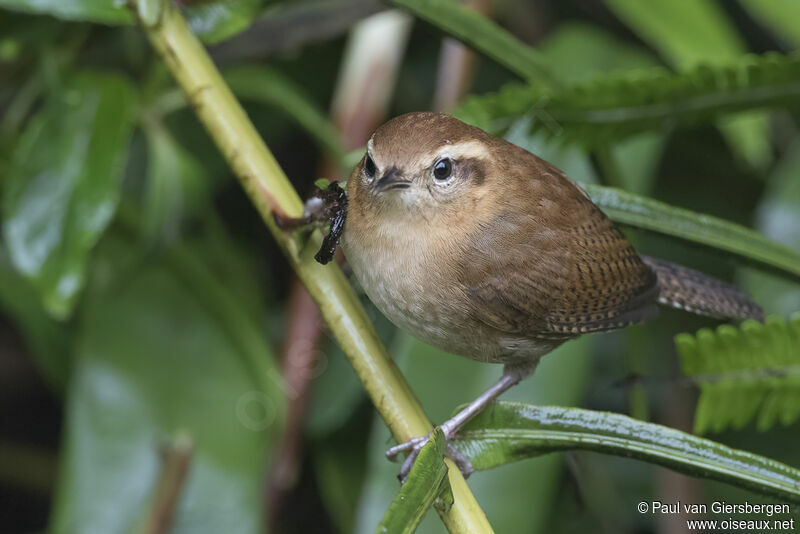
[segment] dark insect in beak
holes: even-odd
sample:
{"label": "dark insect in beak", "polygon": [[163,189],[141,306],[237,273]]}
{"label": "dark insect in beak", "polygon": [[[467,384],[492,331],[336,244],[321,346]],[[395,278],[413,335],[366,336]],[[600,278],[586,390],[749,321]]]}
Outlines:
{"label": "dark insect in beak", "polygon": [[387,191],[395,189],[405,189],[411,186],[411,181],[402,178],[402,172],[394,166],[391,169],[387,170],[379,180],[375,181],[372,189],[374,194],[378,194]]}

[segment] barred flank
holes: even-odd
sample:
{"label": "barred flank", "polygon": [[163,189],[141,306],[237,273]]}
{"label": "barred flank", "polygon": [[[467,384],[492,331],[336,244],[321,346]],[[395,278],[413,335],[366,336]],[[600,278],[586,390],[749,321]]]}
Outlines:
{"label": "barred flank", "polygon": [[643,261],[656,273],[659,285],[659,303],[664,305],[715,318],[753,319],[764,322],[764,310],[736,288],[721,281],[697,271],[660,259],[642,256]]}

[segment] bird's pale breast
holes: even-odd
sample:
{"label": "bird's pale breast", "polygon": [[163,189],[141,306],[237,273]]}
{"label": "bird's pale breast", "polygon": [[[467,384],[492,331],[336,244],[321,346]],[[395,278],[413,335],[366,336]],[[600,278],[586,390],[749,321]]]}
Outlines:
{"label": "bird's pale breast", "polygon": [[437,238],[435,230],[428,228],[396,227],[387,224],[371,225],[361,224],[357,221],[348,221],[342,243],[343,250],[359,282],[375,306],[395,324],[417,338],[446,351],[484,362],[499,363],[535,358],[552,350],[553,346],[546,342],[502,333],[472,316],[466,303],[467,297],[465,288],[458,283],[453,260],[459,256],[454,243],[445,236]]}

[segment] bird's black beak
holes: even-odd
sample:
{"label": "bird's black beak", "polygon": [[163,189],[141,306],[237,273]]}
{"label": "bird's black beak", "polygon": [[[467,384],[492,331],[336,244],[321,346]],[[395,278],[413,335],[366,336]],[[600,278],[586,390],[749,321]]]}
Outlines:
{"label": "bird's black beak", "polygon": [[402,173],[398,168],[394,167],[386,171],[379,179],[374,182],[372,190],[375,195],[387,191],[395,189],[405,189],[411,186],[411,181],[403,178]]}

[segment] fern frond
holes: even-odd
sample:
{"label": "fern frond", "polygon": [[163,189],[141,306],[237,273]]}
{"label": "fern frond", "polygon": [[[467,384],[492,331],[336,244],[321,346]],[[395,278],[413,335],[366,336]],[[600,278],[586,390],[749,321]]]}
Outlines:
{"label": "fern frond", "polygon": [[507,84],[497,93],[469,98],[455,114],[460,118],[495,133],[501,132],[522,116],[532,117],[531,126],[533,131],[541,130],[554,136],[562,136],[565,142],[580,143],[590,147],[607,144],[646,131],[661,130],[707,122],[724,114],[756,109],[800,107],[800,53],[784,56],[773,52],[761,56],[747,55],[735,64],[727,66],[700,66],[683,72],[675,73],[663,68],[658,68],[610,74],[587,82],[555,90],[542,85]]}
{"label": "fern frond", "polygon": [[765,325],[754,321],[746,321],[738,328],[725,324],[715,330],[703,329],[692,335],[683,333],[676,336],[675,341],[680,357],[682,371],[700,386],[700,395],[695,414],[694,429],[695,433],[718,432],[730,427],[740,429],[755,418],[758,430],[766,430],[779,422],[785,426],[800,418],[800,315],[788,321],[770,318]]}

